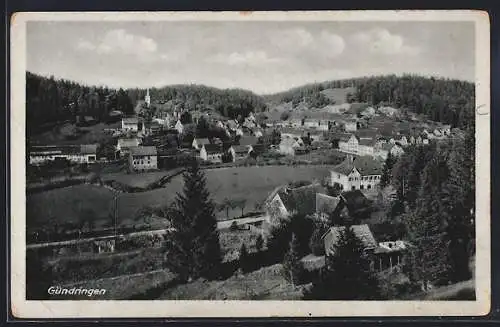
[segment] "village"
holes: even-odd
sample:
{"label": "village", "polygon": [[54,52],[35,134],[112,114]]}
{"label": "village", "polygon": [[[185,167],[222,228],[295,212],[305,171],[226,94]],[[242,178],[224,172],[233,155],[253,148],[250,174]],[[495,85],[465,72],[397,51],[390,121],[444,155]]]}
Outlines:
{"label": "village", "polygon": [[[118,128],[104,130],[113,150],[99,153],[100,144],[60,145],[32,145],[29,150],[29,164],[35,167],[63,161],[70,164],[105,167],[119,162],[124,164],[126,174],[136,179],[157,172],[182,171],[187,158],[194,158],[206,169],[230,169],[237,167],[254,167],[259,173],[259,166],[280,166],[321,165],[326,167],[312,178],[299,180],[294,179],[272,186],[272,190],[260,195],[261,199],[252,204],[250,199],[233,200],[226,198],[216,203],[221,213],[217,223],[224,250],[224,263],[238,262],[242,247],[245,243],[250,254],[265,250],[273,229],[278,228],[299,212],[308,219],[311,226],[323,225],[323,233],[314,248],[300,260],[310,271],[316,271],[325,265],[325,257],[332,256],[342,230],[349,225],[361,241],[370,261],[370,270],[379,273],[399,273],[405,258],[405,253],[410,244],[396,232],[379,231],[390,225],[384,216],[395,196],[395,190],[380,186],[386,159],[402,156],[408,147],[418,147],[450,139],[455,131],[448,125],[441,124],[386,106],[375,107],[367,104],[354,110],[348,102],[321,109],[304,108],[282,112],[250,112],[248,116],[230,119],[212,111],[187,111],[180,106],[170,110],[159,110],[166,101],[162,99],[152,99],[149,88],[136,105],[135,115],[127,116],[116,110],[111,114],[119,124]],[[144,211],[140,214],[158,223],[116,227],[119,216],[116,194],[114,200],[114,226],[99,229],[89,222],[86,229],[71,227],[52,233],[30,228],[28,250],[51,258],[79,256],[83,253],[109,255],[159,247],[172,230],[167,213],[153,209],[135,208]],[[99,173],[97,180],[84,182],[116,189],[116,184],[104,184]],[[244,206],[255,208],[244,215]],[[237,201],[243,202],[239,213]]]}

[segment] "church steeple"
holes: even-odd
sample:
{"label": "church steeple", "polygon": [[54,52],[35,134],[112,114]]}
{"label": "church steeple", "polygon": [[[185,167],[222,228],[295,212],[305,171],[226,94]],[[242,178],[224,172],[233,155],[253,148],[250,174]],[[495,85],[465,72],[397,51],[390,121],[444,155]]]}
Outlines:
{"label": "church steeple", "polygon": [[147,92],[145,98],[145,102],[149,108],[150,104],[150,100],[149,89],[148,87]]}

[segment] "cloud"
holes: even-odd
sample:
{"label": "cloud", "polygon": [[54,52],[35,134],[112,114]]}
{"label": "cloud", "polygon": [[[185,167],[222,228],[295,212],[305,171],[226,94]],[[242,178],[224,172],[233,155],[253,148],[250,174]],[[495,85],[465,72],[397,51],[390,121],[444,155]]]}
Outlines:
{"label": "cloud", "polygon": [[272,63],[277,63],[283,60],[282,58],[270,57],[267,52],[260,50],[255,51],[234,52],[230,53],[220,53],[209,58],[208,59],[209,62],[217,63],[226,64],[233,66],[238,65],[244,65],[255,66]]}
{"label": "cloud", "polygon": [[327,56],[335,56],[339,55],[343,53],[345,48],[345,43],[344,39],[340,36],[323,30],[320,34],[319,38],[319,42],[326,48],[327,52]]}
{"label": "cloud", "polygon": [[393,34],[386,29],[377,28],[366,32],[360,32],[355,34],[352,39],[357,46],[364,48],[374,54],[383,54],[390,55],[397,54],[416,55],[420,53],[421,49],[418,47],[405,44],[404,39],[401,35]]}
{"label": "cloud", "polygon": [[77,44],[77,50],[94,51],[100,54],[119,54],[132,55],[144,60],[151,60],[153,55],[157,52],[157,43],[153,39],[142,36],[129,33],[123,29],[115,29],[107,32],[99,42],[93,43],[84,39],[80,39]]}

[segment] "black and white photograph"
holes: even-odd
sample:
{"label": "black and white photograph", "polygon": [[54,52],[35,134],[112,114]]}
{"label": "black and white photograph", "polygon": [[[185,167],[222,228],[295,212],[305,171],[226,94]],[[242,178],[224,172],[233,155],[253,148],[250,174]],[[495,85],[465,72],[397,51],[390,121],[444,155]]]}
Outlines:
{"label": "black and white photograph", "polygon": [[12,205],[11,227],[13,312],[25,317],[234,316],[467,315],[487,314],[490,305],[489,80],[489,15],[476,11],[356,12],[86,13],[21,13],[13,19],[11,31],[12,85],[11,127]]}

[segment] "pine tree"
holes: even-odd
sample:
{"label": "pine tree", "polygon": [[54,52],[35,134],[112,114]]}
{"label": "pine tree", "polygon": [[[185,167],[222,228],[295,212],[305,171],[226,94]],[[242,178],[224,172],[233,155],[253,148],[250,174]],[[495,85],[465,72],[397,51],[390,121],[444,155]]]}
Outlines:
{"label": "pine tree", "polygon": [[380,289],[376,278],[370,269],[370,261],[365,252],[362,244],[351,228],[345,228],[340,233],[338,242],[334,249],[334,254],[326,258],[327,262],[320,275],[313,283],[312,288],[305,294],[304,298],[308,300],[372,300],[380,298]]}
{"label": "pine tree", "polygon": [[416,203],[415,209],[405,217],[405,222],[407,227],[409,240],[412,246],[410,252],[408,263],[411,267],[411,279],[415,282],[420,282],[425,291],[429,283],[435,283],[439,284],[447,280],[449,268],[449,254],[445,232],[446,224],[449,218],[449,213],[443,201],[444,195],[442,189],[445,182],[449,175],[446,163],[437,152],[434,157],[426,166],[423,171],[420,191]]}
{"label": "pine tree", "polygon": [[380,182],[380,186],[383,188],[390,184],[392,178],[391,173],[396,160],[392,155],[390,152],[389,152],[384,165],[382,174]]}
{"label": "pine tree", "polygon": [[469,140],[474,137],[468,133],[464,137],[458,138],[452,141],[448,165],[450,172],[449,177],[443,188],[443,201],[449,212],[449,218],[446,229],[450,255],[451,263],[450,277],[453,282],[457,282],[471,278],[471,273],[469,270],[469,262],[473,254],[471,248],[475,237],[474,232],[474,200],[475,192],[473,143]]}
{"label": "pine tree", "polygon": [[218,232],[216,228],[216,220],[214,212],[214,204],[209,198],[204,175],[200,169],[197,161],[193,160],[191,165],[187,169],[183,176],[184,180],[183,194],[178,194],[172,214],[172,226],[175,230],[169,239],[167,245],[168,262],[174,272],[178,274],[179,279],[183,281],[200,277],[211,278],[217,277],[221,262],[221,252]]}
{"label": "pine tree", "polygon": [[294,233],[292,235],[292,239],[289,244],[289,251],[285,254],[283,264],[283,270],[285,278],[294,285],[300,284],[301,280],[303,271],[303,267],[300,261],[300,256],[299,249],[300,245],[298,239]]}

